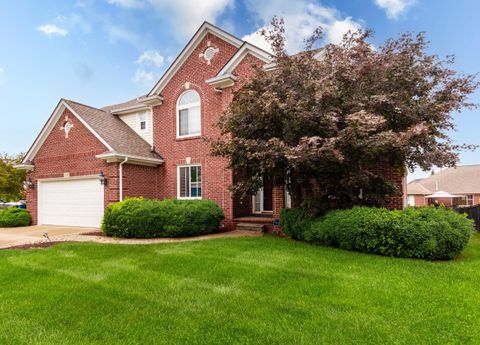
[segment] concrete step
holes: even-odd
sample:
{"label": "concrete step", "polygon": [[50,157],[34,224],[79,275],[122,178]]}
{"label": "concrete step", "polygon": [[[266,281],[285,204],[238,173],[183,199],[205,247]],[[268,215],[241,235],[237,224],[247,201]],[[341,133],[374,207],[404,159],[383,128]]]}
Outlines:
{"label": "concrete step", "polygon": [[259,232],[264,232],[266,227],[265,224],[259,223],[251,223],[241,222],[236,225],[236,230],[246,231]]}

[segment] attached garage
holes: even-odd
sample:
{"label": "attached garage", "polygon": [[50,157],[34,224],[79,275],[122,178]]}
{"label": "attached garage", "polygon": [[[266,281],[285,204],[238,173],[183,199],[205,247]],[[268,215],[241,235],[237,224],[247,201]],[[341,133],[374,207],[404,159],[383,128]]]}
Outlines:
{"label": "attached garage", "polygon": [[104,212],[104,187],[97,177],[62,180],[40,180],[38,184],[38,224],[89,227],[100,227],[101,222]]}

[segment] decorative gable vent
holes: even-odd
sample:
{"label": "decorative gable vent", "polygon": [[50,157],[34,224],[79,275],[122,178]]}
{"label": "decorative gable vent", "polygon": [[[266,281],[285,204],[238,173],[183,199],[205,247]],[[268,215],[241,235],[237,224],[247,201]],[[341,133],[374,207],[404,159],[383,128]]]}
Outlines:
{"label": "decorative gable vent", "polygon": [[212,46],[210,41],[207,42],[207,47],[204,51],[204,52],[199,55],[200,58],[204,58],[208,65],[210,65],[213,58],[219,50],[218,48],[215,48]]}
{"label": "decorative gable vent", "polygon": [[73,124],[68,117],[67,115],[63,124],[60,129],[65,132],[65,138],[68,138],[71,130],[74,126]]}

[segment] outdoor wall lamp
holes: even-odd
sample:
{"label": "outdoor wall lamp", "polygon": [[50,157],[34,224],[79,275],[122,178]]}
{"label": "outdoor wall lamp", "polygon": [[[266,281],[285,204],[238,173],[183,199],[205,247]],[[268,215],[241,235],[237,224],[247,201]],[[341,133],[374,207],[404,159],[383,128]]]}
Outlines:
{"label": "outdoor wall lamp", "polygon": [[28,180],[24,181],[24,187],[27,188],[34,189],[35,187],[35,185],[33,181],[29,178]]}
{"label": "outdoor wall lamp", "polygon": [[100,184],[104,186],[108,185],[107,184],[107,178],[104,174],[103,172],[104,171],[100,172],[99,176]]}

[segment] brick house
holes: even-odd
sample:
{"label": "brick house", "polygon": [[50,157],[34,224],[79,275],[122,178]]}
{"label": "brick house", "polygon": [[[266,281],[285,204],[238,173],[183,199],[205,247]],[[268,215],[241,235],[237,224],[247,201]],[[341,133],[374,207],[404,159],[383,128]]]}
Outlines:
{"label": "brick house", "polygon": [[[206,22],[198,30],[151,91],[143,96],[124,103],[97,108],[64,99],[60,101],[28,152],[20,168],[27,169],[27,204],[35,224],[49,224],[99,227],[106,205],[129,196],[142,196],[150,198],[210,199],[218,203],[225,212],[225,228],[232,229],[241,222],[263,224],[272,230],[282,208],[290,206],[290,199],[284,188],[272,186],[267,180],[263,189],[249,199],[233,199],[229,189],[234,181],[234,173],[227,168],[227,161],[223,158],[210,156],[210,146],[203,138],[212,138],[220,135],[219,129],[214,126],[231,101],[233,93],[251,74],[253,64],[269,68],[272,59],[268,53]],[[388,171],[389,177],[404,191],[405,179]],[[403,196],[387,199],[389,207],[403,207]]]}
{"label": "brick house", "polygon": [[[424,206],[432,204],[443,204],[448,207],[453,206],[470,206],[480,204],[480,182],[478,178],[480,175],[480,164],[474,164],[472,165],[464,165],[442,170],[426,178],[411,181],[407,186],[407,202],[409,206]],[[447,193],[455,197],[442,197],[442,192]]]}

